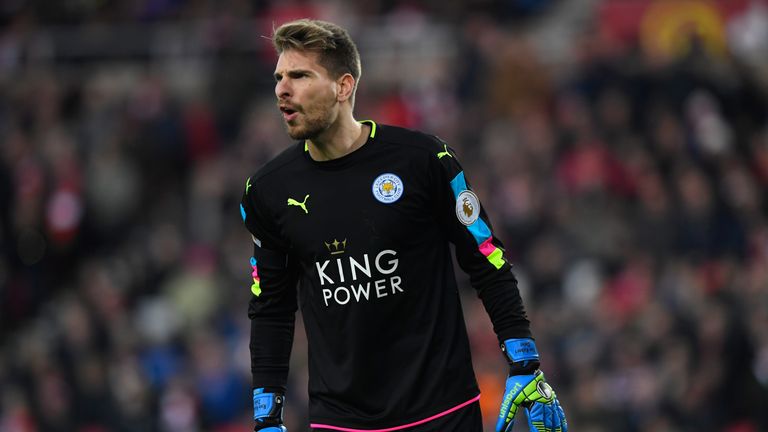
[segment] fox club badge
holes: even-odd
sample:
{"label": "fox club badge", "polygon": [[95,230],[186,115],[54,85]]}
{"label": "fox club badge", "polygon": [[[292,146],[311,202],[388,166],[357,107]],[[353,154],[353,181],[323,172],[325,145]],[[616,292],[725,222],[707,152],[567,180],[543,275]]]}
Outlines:
{"label": "fox club badge", "polygon": [[471,190],[464,190],[458,194],[456,201],[456,214],[459,221],[466,226],[472,225],[478,218],[480,213],[480,206],[478,197]]}
{"label": "fox club badge", "polygon": [[397,175],[390,173],[385,173],[380,175],[373,181],[372,188],[372,193],[377,200],[385,204],[390,204],[395,202],[402,196],[404,187],[402,180]]}

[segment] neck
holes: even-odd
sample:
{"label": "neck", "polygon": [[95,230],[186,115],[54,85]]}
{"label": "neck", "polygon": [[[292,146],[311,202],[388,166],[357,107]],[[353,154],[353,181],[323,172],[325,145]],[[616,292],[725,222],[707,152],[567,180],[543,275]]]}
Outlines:
{"label": "neck", "polygon": [[314,138],[307,140],[309,152],[313,160],[320,161],[325,161],[340,158],[354,151],[360,147],[366,142],[368,134],[369,126],[358,123],[354,118],[350,112],[346,115],[340,116],[338,120],[322,133]]}

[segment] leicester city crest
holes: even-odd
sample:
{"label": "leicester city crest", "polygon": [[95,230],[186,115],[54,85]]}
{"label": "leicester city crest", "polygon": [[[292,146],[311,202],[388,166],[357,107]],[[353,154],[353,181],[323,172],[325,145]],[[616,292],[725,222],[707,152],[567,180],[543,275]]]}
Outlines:
{"label": "leicester city crest", "polygon": [[386,173],[378,176],[374,181],[372,185],[372,192],[375,198],[382,203],[389,204],[398,200],[402,195],[404,187],[401,179],[397,175],[390,173]]}

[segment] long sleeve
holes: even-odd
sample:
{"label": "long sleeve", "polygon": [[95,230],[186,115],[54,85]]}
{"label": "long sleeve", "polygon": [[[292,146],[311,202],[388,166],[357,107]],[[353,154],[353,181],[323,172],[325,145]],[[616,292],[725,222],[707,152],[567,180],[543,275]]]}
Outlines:
{"label": "long sleeve", "polygon": [[504,256],[503,244],[493,233],[492,225],[480,203],[479,199],[472,189],[461,166],[452,151],[444,143],[439,142],[443,151],[436,154],[432,177],[437,191],[436,202],[438,219],[455,247],[457,260],[460,266],[470,277],[470,282],[477,292],[491,320],[500,342],[510,338],[531,337],[530,327],[511,266]]}
{"label": "long sleeve", "polygon": [[250,350],[251,354],[252,383],[254,388],[263,387],[278,388],[285,391],[294,332],[295,315],[297,308],[297,295],[296,291],[297,277],[296,264],[289,257],[289,245],[280,236],[276,225],[268,209],[259,198],[257,186],[248,179],[240,208],[242,218],[254,241],[254,253],[250,260],[253,283],[251,287],[252,296],[249,303],[248,315],[251,320]]}

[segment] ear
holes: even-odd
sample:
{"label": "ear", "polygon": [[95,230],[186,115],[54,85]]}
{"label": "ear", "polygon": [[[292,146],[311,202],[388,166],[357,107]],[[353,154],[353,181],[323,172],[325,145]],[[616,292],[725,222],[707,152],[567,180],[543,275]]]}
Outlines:
{"label": "ear", "polygon": [[349,100],[353,96],[356,84],[356,80],[348,73],[344,73],[341,77],[337,79],[338,91],[337,96],[337,101],[342,102]]}

